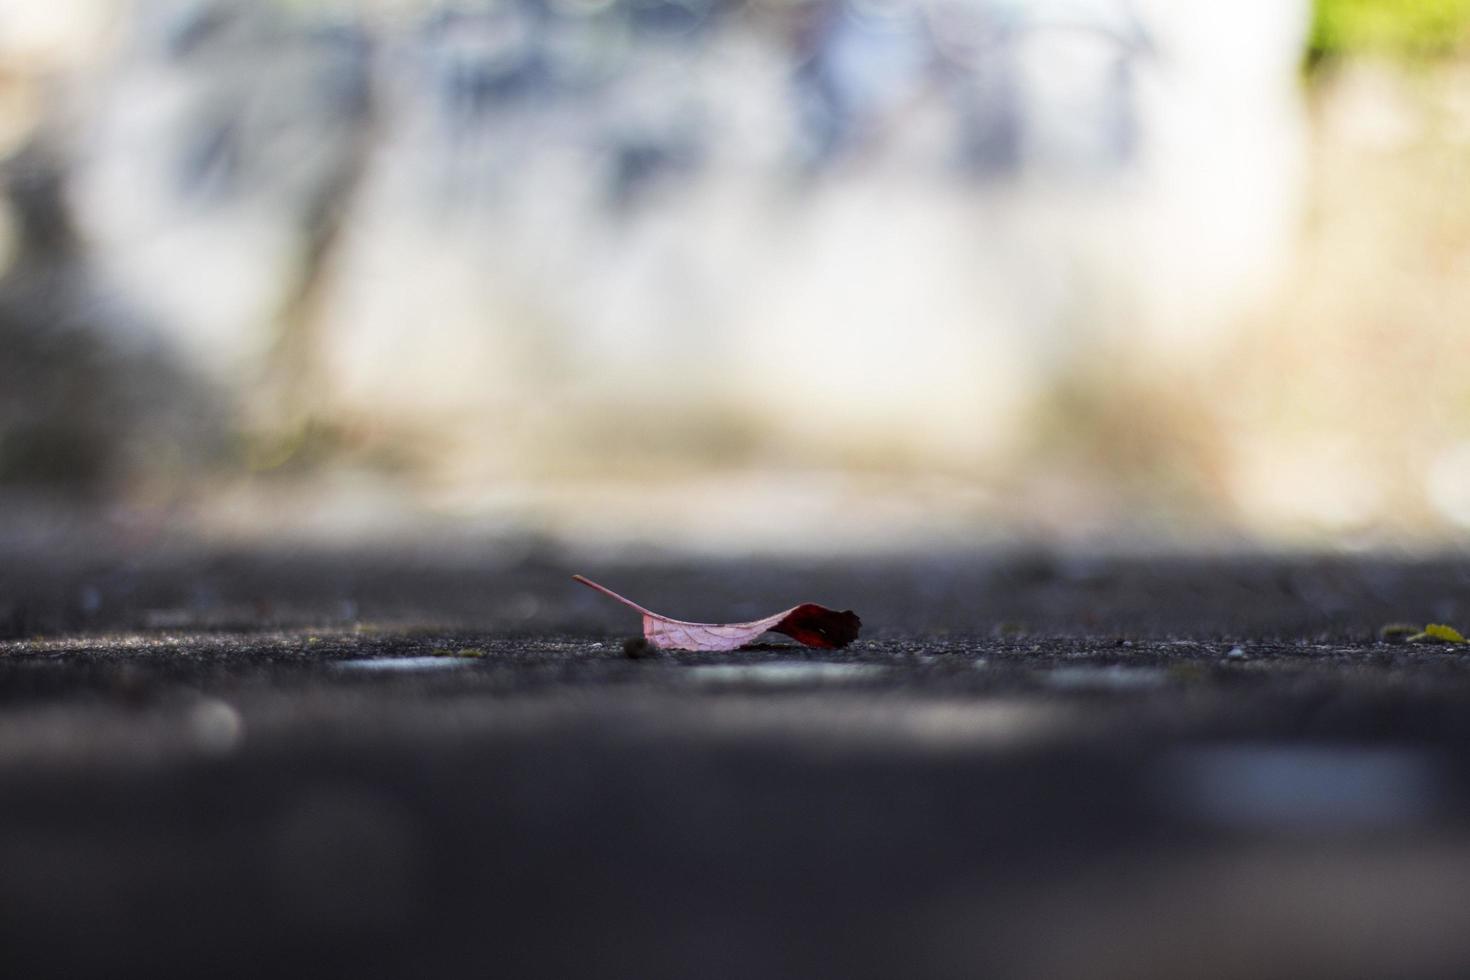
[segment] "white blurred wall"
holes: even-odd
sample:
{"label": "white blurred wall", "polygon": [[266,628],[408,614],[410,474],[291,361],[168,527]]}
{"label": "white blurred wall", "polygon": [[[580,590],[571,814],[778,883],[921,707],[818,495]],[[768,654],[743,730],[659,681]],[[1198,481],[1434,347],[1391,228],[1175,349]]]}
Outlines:
{"label": "white blurred wall", "polygon": [[[75,161],[71,194],[97,274],[236,402],[249,425],[304,414],[338,425],[372,449],[402,445],[442,483],[472,486],[652,466],[790,465],[986,471],[1022,454],[1057,379],[1182,369],[1205,361],[1284,276],[1301,215],[1302,140],[1298,69],[1308,11],[1304,0],[1032,0],[892,0],[819,6],[766,0],[727,8],[686,0],[671,25],[620,22],[617,2],[551,28],[516,5],[354,4],[280,6],[143,0],[119,4],[6,0],[0,44],[55,63]],[[299,279],[312,213],[327,199],[337,228],[305,288]]]}
{"label": "white blurred wall", "polygon": [[[697,39],[633,40],[606,78],[578,95],[509,105],[452,141],[422,44],[403,14],[365,19],[377,31],[370,155],[320,309],[317,380],[323,409],[516,437],[514,429],[594,423],[627,408],[638,425],[659,425],[670,402],[747,423],[783,445],[905,445],[920,453],[987,454],[1007,445],[1023,405],[1061,358],[1102,332],[1149,352],[1202,347],[1274,282],[1298,215],[1300,142],[1295,75],[1306,17],[1303,3],[971,2],[1014,25],[1003,38],[966,39],[962,4],[863,6],[831,46],[832,74],[852,76],[860,130],[832,164],[794,177],[804,124],[790,88],[804,56],[772,25],[750,16]],[[143,32],[175,8],[142,3],[111,64],[96,72],[76,197],[99,262],[211,374],[238,381],[261,371],[294,252],[298,204],[335,151],[313,138],[344,139],[296,99],[313,81],[315,48],[250,38],[246,27],[170,61]],[[656,140],[683,124],[697,131],[698,160],[618,211],[605,208],[596,127],[646,128]],[[231,192],[179,191],[179,155],[212,105],[230,102],[264,162]],[[967,172],[955,96],[1007,101],[1012,159],[989,174]],[[496,33],[528,28],[469,26],[452,43],[471,49],[515,44]],[[952,66],[928,65],[914,38],[927,29],[950,38]],[[947,69],[962,78],[944,91],[933,76]]]}

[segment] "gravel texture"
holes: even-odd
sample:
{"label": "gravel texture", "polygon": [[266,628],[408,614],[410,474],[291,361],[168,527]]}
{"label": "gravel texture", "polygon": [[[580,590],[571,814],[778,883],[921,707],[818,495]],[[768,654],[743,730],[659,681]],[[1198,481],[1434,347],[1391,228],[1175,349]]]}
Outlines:
{"label": "gravel texture", "polygon": [[[1470,646],[1406,641],[1430,621],[1470,628],[1470,560],[1457,557],[1115,557],[1041,552],[877,557],[863,561],[581,560],[522,544],[471,557],[426,549],[326,552],[10,553],[0,560],[0,976],[267,975],[610,977],[1454,977],[1470,966]],[[728,654],[671,654],[632,644],[638,617],[569,581],[580,570],[658,611],[686,619],[749,620],[807,600],[860,613],[863,636],[847,650],[817,651],[774,641]]]}

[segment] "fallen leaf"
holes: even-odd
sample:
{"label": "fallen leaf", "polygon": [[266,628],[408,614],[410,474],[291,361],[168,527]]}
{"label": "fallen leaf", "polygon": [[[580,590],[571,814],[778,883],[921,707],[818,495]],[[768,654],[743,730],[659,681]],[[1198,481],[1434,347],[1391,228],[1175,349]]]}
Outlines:
{"label": "fallen leaf", "polygon": [[1452,627],[1440,624],[1428,624],[1423,632],[1409,638],[1411,642],[1416,641],[1433,641],[1462,644],[1467,642],[1464,636],[1457,630]]}
{"label": "fallen leaf", "polygon": [[573,575],[575,580],[637,611],[642,615],[644,636],[651,645],[660,649],[695,651],[730,651],[744,645],[767,631],[785,634],[807,646],[823,648],[844,648],[857,637],[861,626],[861,619],[850,610],[838,612],[813,603],[805,603],[765,618],[745,623],[725,624],[696,623],[677,620],[655,613],[580,575]]}

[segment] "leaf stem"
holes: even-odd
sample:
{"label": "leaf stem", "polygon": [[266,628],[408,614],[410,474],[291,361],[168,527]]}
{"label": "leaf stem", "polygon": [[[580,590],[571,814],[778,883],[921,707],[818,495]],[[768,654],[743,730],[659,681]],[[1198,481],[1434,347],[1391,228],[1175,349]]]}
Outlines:
{"label": "leaf stem", "polygon": [[659,616],[651,611],[600,584],[593,581],[579,574],[575,574],[571,577],[578,582],[648,616]]}

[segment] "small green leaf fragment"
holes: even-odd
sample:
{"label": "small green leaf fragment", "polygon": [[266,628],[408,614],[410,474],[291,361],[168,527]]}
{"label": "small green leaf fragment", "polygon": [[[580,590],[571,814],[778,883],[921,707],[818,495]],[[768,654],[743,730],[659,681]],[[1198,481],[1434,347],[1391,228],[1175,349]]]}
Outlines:
{"label": "small green leaf fragment", "polygon": [[1457,630],[1450,626],[1439,624],[1428,624],[1424,630],[1408,638],[1408,642],[1433,642],[1463,644],[1467,642],[1464,636]]}

